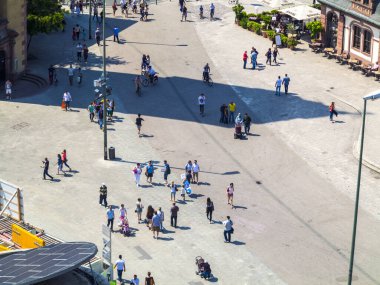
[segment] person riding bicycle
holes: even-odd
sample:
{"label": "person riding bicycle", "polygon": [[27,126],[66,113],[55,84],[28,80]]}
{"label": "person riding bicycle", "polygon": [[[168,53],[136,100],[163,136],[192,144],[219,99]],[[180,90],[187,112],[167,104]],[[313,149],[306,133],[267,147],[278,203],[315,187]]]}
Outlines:
{"label": "person riding bicycle", "polygon": [[139,90],[141,90],[142,81],[140,75],[137,75],[134,81],[135,83],[135,89],[138,94]]}
{"label": "person riding bicycle", "polygon": [[153,66],[148,66],[148,68],[147,72],[149,76],[150,82],[153,82],[153,79],[156,74],[155,70],[151,67]]}
{"label": "person riding bicycle", "polygon": [[199,9],[200,15],[199,13],[201,19],[202,17],[203,19],[203,10],[204,10],[202,5],[200,5]]}
{"label": "person riding bicycle", "polygon": [[210,6],[210,19],[213,19],[215,10],[215,7],[213,3],[211,3]]}
{"label": "person riding bicycle", "polygon": [[206,82],[207,81],[209,80],[210,68],[208,62],[204,67],[203,74],[203,78]]}

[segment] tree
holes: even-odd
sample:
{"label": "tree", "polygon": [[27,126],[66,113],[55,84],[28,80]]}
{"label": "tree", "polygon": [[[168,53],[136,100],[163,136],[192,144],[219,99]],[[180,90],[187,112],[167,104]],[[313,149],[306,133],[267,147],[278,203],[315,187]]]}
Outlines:
{"label": "tree", "polygon": [[27,8],[27,32],[29,37],[28,42],[27,48],[28,50],[33,36],[39,33],[45,33],[47,34],[53,31],[62,30],[63,28],[64,17],[64,13],[61,8],[61,5],[55,0],[29,0]]}
{"label": "tree", "polygon": [[313,21],[306,24],[306,28],[310,31],[311,35],[311,38],[314,39],[318,38],[318,37],[320,33],[323,29],[321,21]]}

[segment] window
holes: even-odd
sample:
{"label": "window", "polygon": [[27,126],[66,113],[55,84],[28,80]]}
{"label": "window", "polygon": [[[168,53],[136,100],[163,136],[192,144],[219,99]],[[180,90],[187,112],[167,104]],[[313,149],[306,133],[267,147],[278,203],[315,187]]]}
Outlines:
{"label": "window", "polygon": [[356,26],[353,26],[353,47],[359,49],[360,49],[361,45],[361,31],[360,27]]}
{"label": "window", "polygon": [[364,30],[364,39],[363,48],[363,52],[370,54],[371,52],[371,43],[372,35],[368,30]]}
{"label": "window", "polygon": [[363,0],[363,4],[365,5],[369,5],[369,0]]}

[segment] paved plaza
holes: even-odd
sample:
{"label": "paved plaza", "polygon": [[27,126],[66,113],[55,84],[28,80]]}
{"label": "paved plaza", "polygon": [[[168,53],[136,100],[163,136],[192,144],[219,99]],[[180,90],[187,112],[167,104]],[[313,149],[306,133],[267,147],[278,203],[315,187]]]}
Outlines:
{"label": "paved plaza", "polygon": [[[109,205],[126,204],[130,226],[136,231],[133,237],[123,237],[119,232],[112,235],[112,261],[122,254],[126,261],[125,279],[131,279],[135,273],[142,280],[150,270],[157,284],[184,285],[218,284],[231,285],[307,285],[345,284],[347,280],[357,174],[357,145],[361,122],[362,96],[379,88],[379,83],[309,50],[306,42],[294,50],[280,48],[279,65],[266,66],[264,53],[272,45],[269,40],[234,25],[234,14],[226,1],[216,3],[216,20],[198,19],[198,5],[203,4],[207,15],[210,2],[189,1],[189,21],[182,23],[177,1],[160,1],[150,6],[150,21],[140,23],[138,14],[125,20],[118,9],[115,16],[107,9],[107,68],[115,104],[115,120],[108,124],[108,145],[116,148],[116,160],[103,161],[103,134],[96,123],[90,123],[87,107],[94,97],[93,80],[100,77],[102,70],[102,46],[98,47],[94,39],[88,42],[90,53],[88,64],[83,64],[83,84],[69,86],[66,69],[75,59],[75,51],[70,32],[76,23],[88,28],[88,16],[68,17],[66,31],[36,36],[29,51],[36,58],[29,61],[30,72],[47,78],[47,68],[51,64],[58,66],[58,85],[39,90],[31,90],[23,83],[14,86],[14,100],[0,102],[0,169],[2,178],[24,188],[25,220],[66,241],[90,241],[102,248],[101,225],[106,222],[106,209],[99,205],[99,187],[103,182],[107,184]],[[356,285],[380,284],[380,214],[379,173],[380,165],[379,132],[380,103],[369,101],[364,155],[367,166],[363,170],[354,276]],[[168,179],[179,183],[187,160],[197,160],[200,166],[200,185],[192,186],[194,195],[179,203],[178,228],[170,227],[170,189],[163,185],[163,160],[169,161],[172,172]],[[232,101],[237,104],[237,113],[248,113],[254,120],[248,140],[234,140],[234,126],[219,124],[219,107]],[[134,208],[139,197],[144,206],[162,207],[165,213],[164,230],[157,241],[144,224],[138,224]],[[159,73],[159,84],[143,88],[141,97],[135,96],[133,80],[139,72],[142,54],[150,54],[152,67]],[[137,162],[144,163],[153,160],[156,169],[152,186],[142,178],[141,188],[135,186],[132,170]],[[195,274],[195,256],[202,256],[210,263],[214,278],[207,282]],[[259,52],[259,70],[242,69],[242,55],[245,50],[249,51],[253,45]],[[65,175],[56,176],[55,158],[65,148],[68,152],[68,163],[73,171]],[[275,96],[274,86],[277,75],[282,77],[287,73],[291,79],[288,96]],[[233,219],[235,232],[230,244],[224,243],[222,223],[228,214]],[[42,180],[41,160],[49,158],[54,181]],[[61,111],[60,104],[65,90],[70,91],[73,99],[71,112]],[[207,196],[215,202],[214,223],[210,225],[205,214]],[[208,61],[214,85],[210,87],[202,82],[202,68]],[[235,183],[234,208],[227,204],[226,189],[231,182]],[[328,107],[335,100],[339,116],[336,123],[330,123]],[[197,98],[201,92],[206,95],[205,116],[200,116]],[[137,134],[135,119],[139,112],[144,119],[141,138]],[[120,27],[120,44],[113,41],[112,28]]]}

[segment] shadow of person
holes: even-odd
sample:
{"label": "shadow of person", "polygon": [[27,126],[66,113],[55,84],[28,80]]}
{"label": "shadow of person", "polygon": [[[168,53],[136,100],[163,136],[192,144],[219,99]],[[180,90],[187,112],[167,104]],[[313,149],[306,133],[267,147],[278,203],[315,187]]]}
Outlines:
{"label": "shadow of person", "polygon": [[240,241],[235,241],[237,240],[230,242],[231,244],[238,245],[244,245],[247,243]]}

